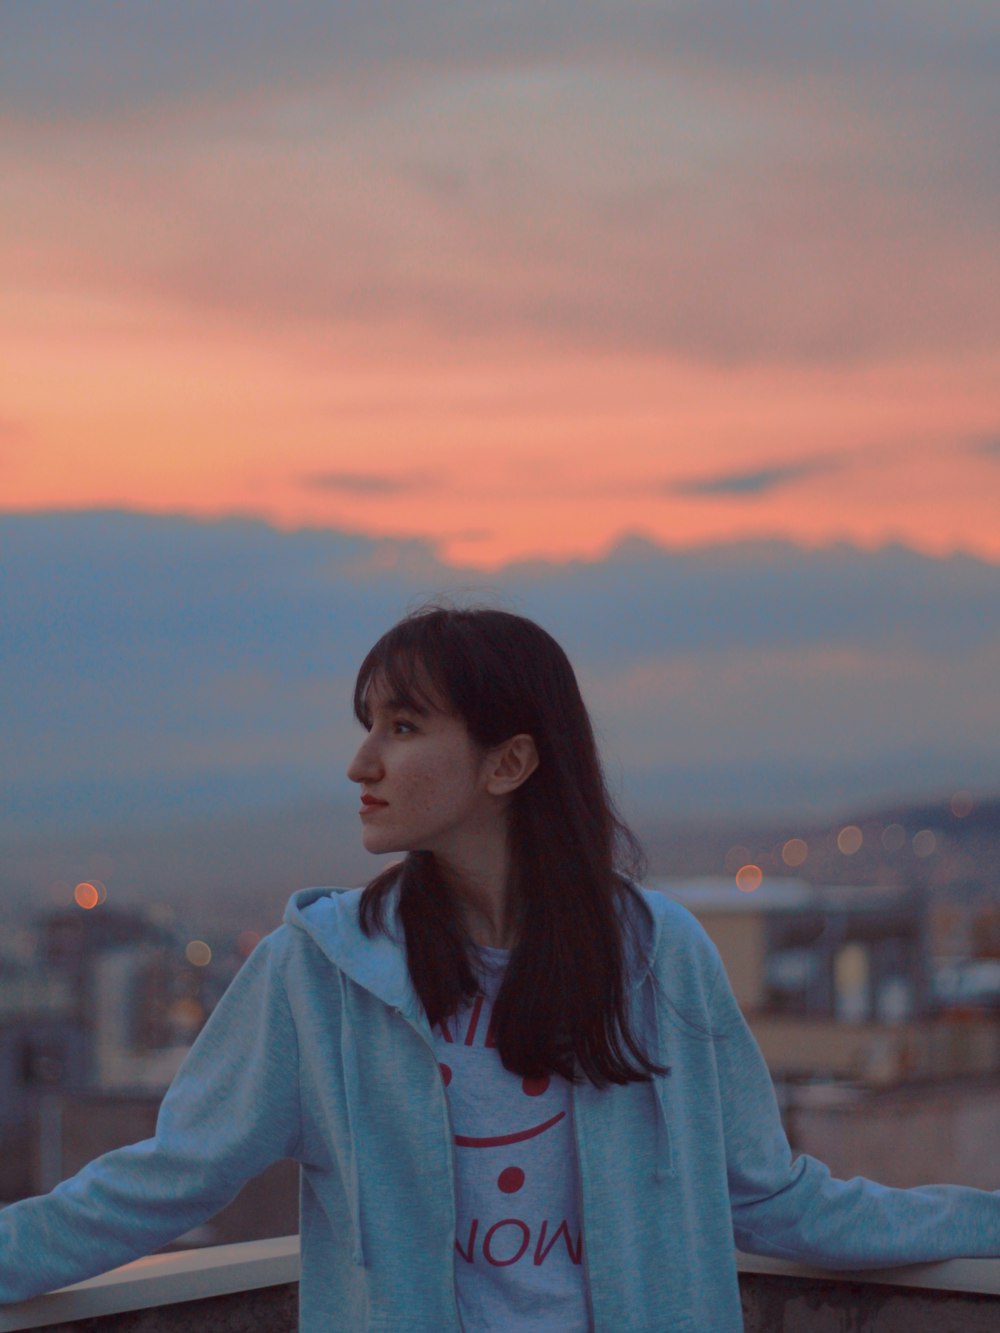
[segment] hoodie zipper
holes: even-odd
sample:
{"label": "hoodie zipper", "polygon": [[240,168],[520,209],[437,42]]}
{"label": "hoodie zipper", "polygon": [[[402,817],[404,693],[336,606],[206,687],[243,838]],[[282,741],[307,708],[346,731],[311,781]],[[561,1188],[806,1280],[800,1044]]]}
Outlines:
{"label": "hoodie zipper", "polygon": [[[440,1101],[443,1106],[446,1131],[446,1155],[450,1185],[450,1197],[452,1216],[452,1234],[449,1255],[451,1266],[451,1288],[456,1325],[459,1330],[464,1330],[457,1298],[457,1290],[454,1275],[454,1255],[456,1239],[456,1189],[454,1155],[454,1132],[443,1082],[439,1075],[437,1082]],[[427,1047],[433,1059],[435,1068],[439,1073],[437,1057],[432,1041],[424,1027],[415,1021],[399,1007],[393,1005],[393,1012],[404,1020],[421,1038]]]}

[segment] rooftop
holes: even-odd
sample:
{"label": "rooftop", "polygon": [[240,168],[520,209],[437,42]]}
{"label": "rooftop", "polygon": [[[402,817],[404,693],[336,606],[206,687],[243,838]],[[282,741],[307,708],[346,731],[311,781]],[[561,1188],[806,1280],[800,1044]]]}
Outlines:
{"label": "rooftop", "polygon": [[[52,1333],[165,1333],[192,1328],[260,1333],[295,1333],[299,1255],[298,1236],[152,1256],[83,1283],[17,1305],[0,1308],[0,1333],[46,1328]],[[995,1333],[1000,1326],[1000,1260],[962,1260],[861,1273],[830,1273],[755,1256],[738,1255],[746,1333],[838,1333]]]}

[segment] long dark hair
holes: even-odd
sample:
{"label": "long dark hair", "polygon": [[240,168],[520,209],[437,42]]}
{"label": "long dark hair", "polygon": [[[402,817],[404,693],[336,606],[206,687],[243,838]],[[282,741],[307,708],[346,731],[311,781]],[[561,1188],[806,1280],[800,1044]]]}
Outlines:
{"label": "long dark hair", "polygon": [[[533,736],[539,757],[538,767],[513,795],[509,811],[510,890],[517,936],[494,1008],[494,1038],[505,1068],[535,1078],[553,1072],[577,1082],[579,1070],[597,1087],[645,1080],[665,1070],[646,1057],[630,1028],[627,1012],[626,935],[635,932],[634,913],[651,914],[628,877],[639,878],[645,865],[640,844],[618,814],[606,786],[591,724],[570,662],[559,644],[535,622],[502,610],[430,606],[408,616],[379,639],[360,666],[353,706],[359,722],[369,727],[368,695],[375,680],[400,702],[421,707],[442,705],[465,722],[473,742],[487,749],[524,732]],[[430,852],[416,851],[375,878],[362,894],[360,920],[366,935],[385,929],[384,908],[389,891],[398,883],[409,973],[431,1025],[453,1014],[478,988],[463,922]]]}

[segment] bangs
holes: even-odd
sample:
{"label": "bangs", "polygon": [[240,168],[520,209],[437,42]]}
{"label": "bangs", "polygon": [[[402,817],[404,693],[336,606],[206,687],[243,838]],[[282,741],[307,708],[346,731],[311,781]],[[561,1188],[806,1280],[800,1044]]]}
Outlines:
{"label": "bangs", "polygon": [[353,711],[358,721],[367,729],[371,724],[370,694],[374,687],[384,694],[391,705],[424,714],[434,711],[453,711],[453,702],[443,644],[434,642],[435,636],[414,632],[419,622],[412,621],[399,624],[385,634],[372,648],[359,669],[353,697]]}

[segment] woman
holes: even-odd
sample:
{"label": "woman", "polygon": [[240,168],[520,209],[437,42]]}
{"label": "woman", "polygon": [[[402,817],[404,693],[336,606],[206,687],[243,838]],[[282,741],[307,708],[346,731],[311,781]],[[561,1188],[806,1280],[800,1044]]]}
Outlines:
{"label": "woman", "polygon": [[311,1330],[741,1330],[733,1241],[746,1250],[832,1267],[862,1268],[952,1257],[1000,1255],[1000,1194],[948,1186],[893,1191],[865,1181],[836,1182],[814,1158],[790,1159],[766,1068],[735,1004],[714,946],[683,908],[633,885],[638,849],[609,802],[586,711],[565,653],[538,625],[502,611],[429,609],[398,624],[376,644],[359,670],[354,709],[367,732],[348,772],[360,788],[364,846],[407,856],[362,891],[306,890],[292,897],[283,926],[260,945],[220,1003],[165,1098],[154,1139],[108,1154],[47,1195],[0,1212],[0,1300],[16,1300],[125,1262],[172,1239],[220,1209],[247,1179],[285,1155],[302,1163],[300,1327]]}

